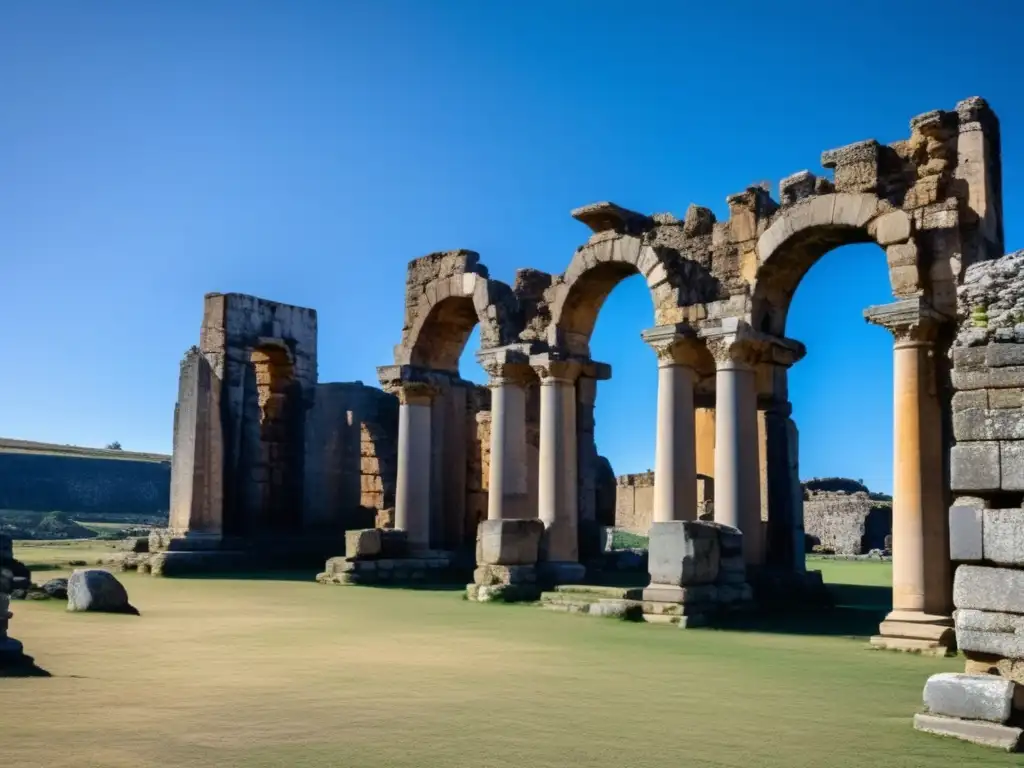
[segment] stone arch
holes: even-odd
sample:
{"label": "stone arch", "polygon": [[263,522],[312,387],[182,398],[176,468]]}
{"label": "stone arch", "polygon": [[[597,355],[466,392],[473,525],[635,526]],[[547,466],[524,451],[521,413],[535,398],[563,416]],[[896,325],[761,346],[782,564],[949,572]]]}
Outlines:
{"label": "stone arch", "polygon": [[789,307],[799,283],[812,266],[828,252],[840,246],[858,243],[875,243],[886,253],[892,290],[895,296],[902,298],[921,295],[926,286],[922,284],[918,250],[914,237],[913,220],[907,213],[873,194],[863,193],[832,193],[808,197],[782,208],[757,242],[757,268],[752,288],[751,323],[756,330],[784,337]]}
{"label": "stone arch", "polygon": [[650,292],[657,322],[658,308],[669,304],[675,307],[674,290],[669,278],[672,273],[672,265],[654,248],[643,243],[638,236],[622,235],[587,243],[577,250],[555,289],[555,295],[551,305],[551,321],[548,332],[548,344],[576,355],[589,356],[589,341],[600,310],[605,300],[615,286],[632,275],[639,274],[645,278]]}
{"label": "stone arch", "polygon": [[[461,355],[468,339],[476,324],[480,325],[481,346],[485,349],[501,346],[516,341],[518,322],[517,301],[510,287],[502,282],[490,279],[484,266],[479,263],[478,255],[469,250],[427,255],[410,263],[406,302],[406,320],[402,342],[396,350],[396,363],[457,374]],[[426,275],[426,279],[417,280],[418,275]]]}

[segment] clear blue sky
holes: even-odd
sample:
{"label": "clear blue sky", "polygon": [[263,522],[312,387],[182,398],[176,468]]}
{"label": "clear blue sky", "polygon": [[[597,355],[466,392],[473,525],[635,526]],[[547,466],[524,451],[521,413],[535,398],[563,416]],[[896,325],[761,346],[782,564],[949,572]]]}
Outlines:
{"label": "clear blue sky", "polygon": [[[694,201],[725,215],[727,194],[807,168],[818,172],[820,151],[867,138],[892,141],[906,136],[910,117],[976,94],[987,98],[1002,118],[1007,247],[1024,247],[1019,219],[1024,170],[1024,87],[1020,82],[1021,13],[1016,2],[753,2],[689,3],[390,1],[133,0],[10,0],[0,5],[0,316],[8,347],[0,382],[0,435],[90,446],[117,439],[128,449],[169,451],[179,358],[197,339],[204,291],[238,291],[319,309],[321,381],[375,380],[375,366],[389,362],[401,328],[404,269],[408,259],[439,249],[477,249],[495,277],[510,280],[520,265],[560,272],[588,232],[567,214],[575,206],[607,198],[638,211],[682,213]],[[788,334],[807,343],[809,355],[791,374],[804,477],[831,473],[861,477],[881,491],[891,488],[891,345],[887,333],[862,323],[861,308],[889,300],[883,255],[871,246],[835,251],[811,271],[797,295]],[[653,466],[656,365],[637,335],[653,321],[647,290],[634,279],[614,290],[598,322],[592,348],[616,373],[598,394],[598,443],[619,473]]]}

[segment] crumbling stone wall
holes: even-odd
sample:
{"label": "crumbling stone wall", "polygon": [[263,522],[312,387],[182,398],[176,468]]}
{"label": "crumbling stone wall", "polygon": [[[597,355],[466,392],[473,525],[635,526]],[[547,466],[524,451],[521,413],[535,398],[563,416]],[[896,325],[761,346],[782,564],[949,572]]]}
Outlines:
{"label": "crumbling stone wall", "polygon": [[835,554],[863,554],[873,549],[885,549],[885,538],[892,533],[892,502],[872,499],[869,494],[863,491],[854,492],[805,490],[803,507],[805,531],[813,543]]}
{"label": "crumbling stone wall", "polygon": [[643,473],[620,475],[616,479],[615,516],[615,527],[646,536],[652,524],[654,492],[654,471],[648,471]]}
{"label": "crumbling stone wall", "polygon": [[955,391],[952,400],[954,445],[950,451],[951,487],[954,494],[968,497],[970,503],[978,506],[1019,507],[1024,499],[1024,250],[996,260],[979,263],[968,268],[959,293],[959,327],[952,351],[952,384]]}

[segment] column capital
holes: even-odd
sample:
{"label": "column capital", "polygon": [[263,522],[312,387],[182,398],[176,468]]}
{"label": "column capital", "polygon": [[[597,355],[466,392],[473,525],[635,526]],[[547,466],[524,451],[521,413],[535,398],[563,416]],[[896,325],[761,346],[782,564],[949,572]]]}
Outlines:
{"label": "column capital", "polygon": [[871,306],[863,311],[866,322],[887,328],[893,335],[896,346],[930,346],[935,340],[939,329],[948,318],[931,307],[926,300],[919,296],[882,305]]}
{"label": "column capital", "polygon": [[489,386],[494,387],[506,385],[521,386],[527,385],[536,376],[530,364],[530,356],[524,351],[510,346],[496,349],[480,351],[475,357],[489,376]]}
{"label": "column capital", "polygon": [[699,332],[699,336],[704,339],[718,369],[729,368],[747,368],[763,363],[788,367],[804,357],[806,350],[805,346],[799,341],[756,331],[745,321],[735,318],[725,318],[712,325],[705,325]]}
{"label": "column capital", "polygon": [[556,353],[549,352],[530,356],[529,363],[539,377],[543,386],[557,383],[573,384],[582,371],[581,361],[562,357]]}
{"label": "column capital", "polygon": [[710,369],[712,359],[705,342],[700,339],[696,329],[688,323],[679,323],[658,326],[642,331],[641,337],[654,351],[657,357],[659,367],[679,365],[696,369]]}
{"label": "column capital", "polygon": [[398,397],[400,405],[429,405],[439,392],[438,387],[427,383],[419,382],[403,382],[396,389],[394,393]]}

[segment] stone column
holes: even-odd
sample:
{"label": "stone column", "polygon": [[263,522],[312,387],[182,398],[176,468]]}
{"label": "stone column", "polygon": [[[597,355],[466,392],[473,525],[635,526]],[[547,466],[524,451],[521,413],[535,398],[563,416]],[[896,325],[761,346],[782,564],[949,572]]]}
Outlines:
{"label": "stone column", "polygon": [[4,664],[21,661],[23,648],[20,642],[8,636],[8,623],[12,615],[9,610],[10,596],[12,589],[12,576],[13,544],[10,537],[0,533],[0,667]]}
{"label": "stone column", "polygon": [[658,358],[658,391],[653,522],[663,522],[697,519],[697,454],[694,391],[697,379],[696,365],[701,349],[691,332],[685,333],[677,326],[660,326],[643,332],[642,338],[653,347]]}
{"label": "stone column", "polygon": [[396,388],[399,401],[399,424],[396,491],[395,496],[395,529],[405,530],[410,549],[430,549],[430,513],[432,462],[431,447],[431,401],[436,392],[433,387],[420,383],[404,382]]}
{"label": "stone column", "polygon": [[763,536],[760,509],[760,485],[756,383],[752,352],[746,343],[725,336],[710,343],[716,362],[715,492],[714,513],[715,521],[737,528],[743,532],[744,557],[748,565],[758,566],[764,562]]}
{"label": "stone column", "polygon": [[483,363],[490,377],[491,399],[491,431],[488,506],[488,520],[532,518],[537,512],[528,508],[528,481],[526,447],[526,384],[532,373],[523,356],[523,362],[508,362],[504,360],[490,360]]}
{"label": "stone column", "polygon": [[571,582],[584,577],[584,567],[579,566],[575,381],[580,369],[579,363],[552,359],[549,354],[531,357],[531,363],[537,372],[541,383],[538,517],[546,524],[541,546],[541,552],[546,578],[557,582]]}
{"label": "stone column", "polygon": [[894,336],[893,608],[880,627],[880,634],[870,640],[875,647],[941,654],[954,643],[952,626],[951,569],[943,474],[943,439],[935,376],[935,336],[943,317],[929,308],[922,299],[917,298],[869,308],[864,315],[869,322],[888,328]]}

